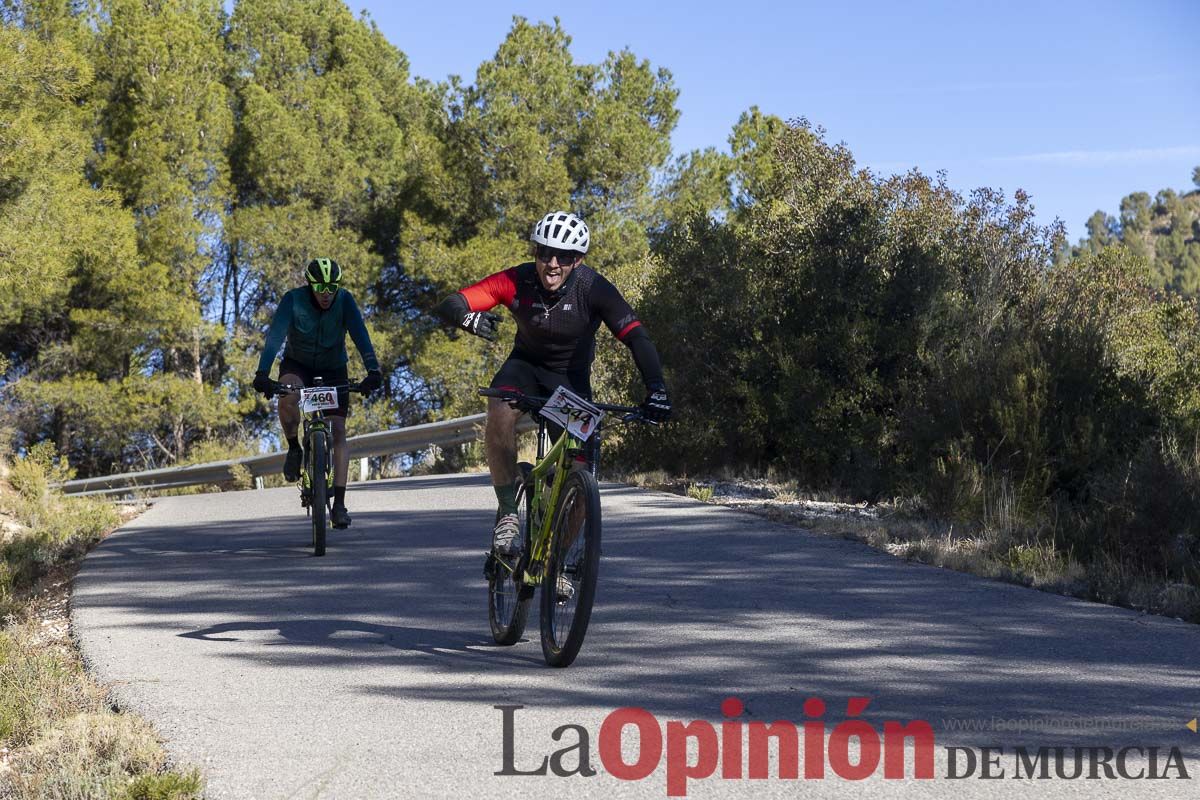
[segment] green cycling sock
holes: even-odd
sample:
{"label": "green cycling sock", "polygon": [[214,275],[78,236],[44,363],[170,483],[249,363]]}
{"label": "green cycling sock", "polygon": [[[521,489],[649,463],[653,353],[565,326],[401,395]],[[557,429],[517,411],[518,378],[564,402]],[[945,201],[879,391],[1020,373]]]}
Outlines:
{"label": "green cycling sock", "polygon": [[517,514],[516,491],[514,486],[510,484],[508,485],[493,487],[497,497],[499,505],[499,515]]}

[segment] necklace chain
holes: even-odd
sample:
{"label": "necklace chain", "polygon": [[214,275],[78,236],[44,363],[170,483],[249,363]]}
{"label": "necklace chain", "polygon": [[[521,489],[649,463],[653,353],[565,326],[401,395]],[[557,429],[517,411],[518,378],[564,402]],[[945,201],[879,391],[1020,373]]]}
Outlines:
{"label": "necklace chain", "polygon": [[543,308],[543,317],[548,317],[551,310],[557,306],[562,301],[565,296],[565,293],[561,295],[551,304],[547,305],[547,301],[540,286],[537,290],[539,298],[542,302]]}

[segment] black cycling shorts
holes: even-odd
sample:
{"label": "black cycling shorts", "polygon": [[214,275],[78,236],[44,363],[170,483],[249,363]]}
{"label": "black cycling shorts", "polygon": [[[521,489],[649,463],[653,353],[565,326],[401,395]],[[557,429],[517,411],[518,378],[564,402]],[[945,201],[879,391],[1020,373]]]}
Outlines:
{"label": "black cycling shorts", "polygon": [[[302,384],[307,387],[314,385],[314,377],[321,377],[323,385],[335,385],[344,386],[349,383],[347,366],[334,369],[315,370],[289,358],[285,357],[280,363],[278,380],[282,382],[284,374],[298,376]],[[348,390],[343,389],[338,392],[339,405],[337,409],[332,409],[325,412],[326,416],[337,416],[344,417],[348,415],[350,394]]]}
{"label": "black cycling shorts", "polygon": [[[504,363],[491,382],[490,387],[517,389],[528,395],[539,397],[548,398],[557,387],[562,386],[591,401],[592,394],[590,382],[590,374],[586,372],[556,372],[535,364],[513,353]],[[552,442],[562,433],[562,428],[557,424],[547,421],[547,431]],[[594,463],[596,456],[592,448],[598,447],[599,437],[594,435],[589,441],[589,455],[588,460]]]}
{"label": "black cycling shorts", "polygon": [[590,375],[586,372],[556,372],[533,363],[513,353],[504,363],[491,382],[490,388],[511,388],[519,390],[528,395],[548,398],[557,387],[563,386],[586,399],[591,400]]}

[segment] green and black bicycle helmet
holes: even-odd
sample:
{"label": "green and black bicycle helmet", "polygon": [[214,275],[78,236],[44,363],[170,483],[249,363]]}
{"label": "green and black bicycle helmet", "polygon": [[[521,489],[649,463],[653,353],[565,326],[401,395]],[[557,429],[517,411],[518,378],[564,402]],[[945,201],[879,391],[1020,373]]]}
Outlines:
{"label": "green and black bicycle helmet", "polygon": [[305,277],[310,284],[340,284],[342,277],[342,272],[340,266],[335,260],[328,258],[315,258],[309,262],[305,272]]}

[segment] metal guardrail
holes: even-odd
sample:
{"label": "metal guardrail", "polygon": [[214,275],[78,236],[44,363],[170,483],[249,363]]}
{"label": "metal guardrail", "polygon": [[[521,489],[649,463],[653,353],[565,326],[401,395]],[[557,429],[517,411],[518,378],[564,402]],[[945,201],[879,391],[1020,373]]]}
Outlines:
{"label": "metal guardrail", "polygon": [[[245,466],[255,479],[281,472],[286,454],[282,452],[223,461],[73,480],[61,484],[62,491],[67,494],[86,495],[115,495],[144,490],[157,490],[234,481],[234,466]],[[469,442],[479,437],[486,414],[471,416],[349,437],[350,458],[362,458],[408,452],[435,445],[447,446]],[[537,425],[525,415],[518,424],[518,431],[531,430]]]}

